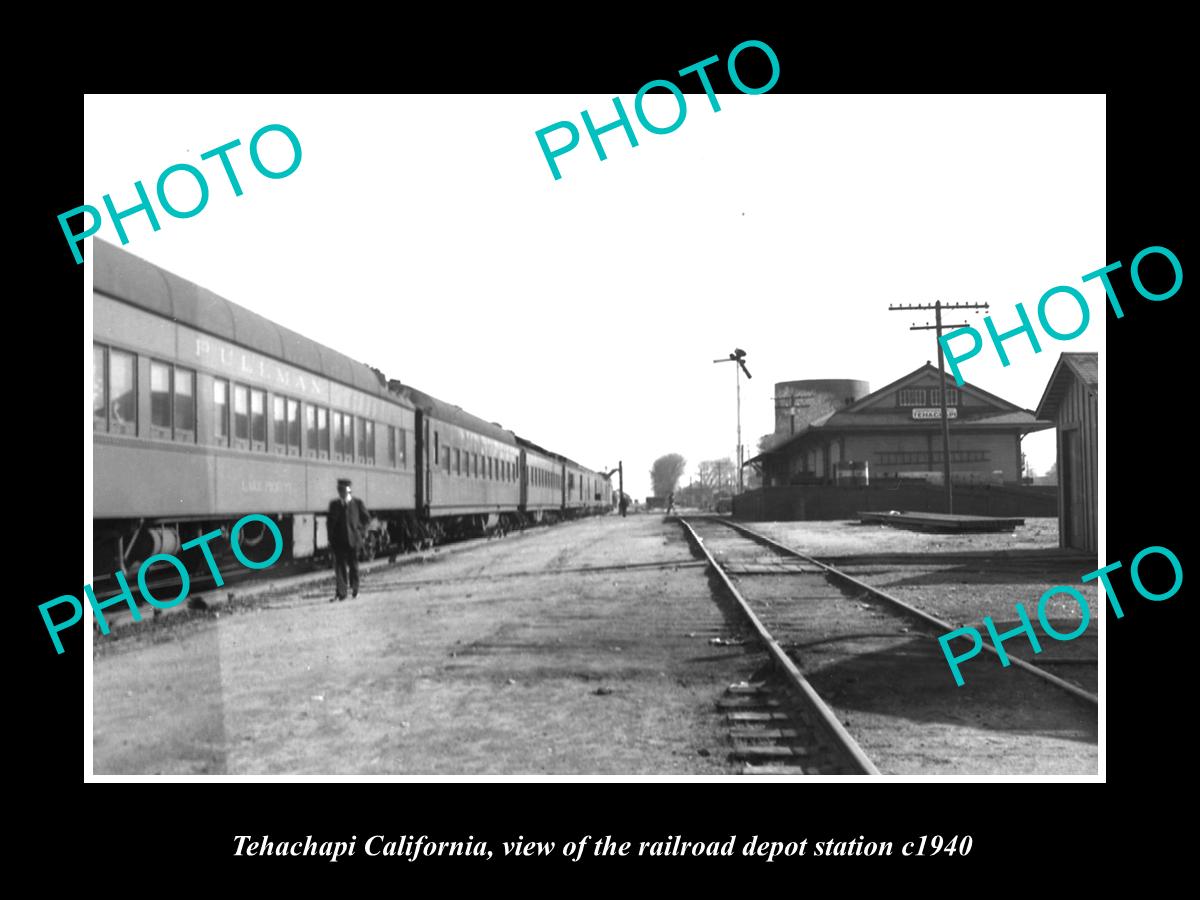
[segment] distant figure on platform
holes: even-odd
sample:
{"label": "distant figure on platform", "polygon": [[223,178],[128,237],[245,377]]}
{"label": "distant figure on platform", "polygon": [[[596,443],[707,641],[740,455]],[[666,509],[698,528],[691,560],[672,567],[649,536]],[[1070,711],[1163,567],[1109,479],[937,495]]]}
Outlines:
{"label": "distant figure on platform", "polygon": [[629,504],[627,495],[621,493],[619,500],[619,507],[621,517],[626,517],[627,509]]}
{"label": "distant figure on platform", "polygon": [[673,492],[670,492],[668,497],[666,514],[670,515],[675,512],[674,501],[674,496]]}
{"label": "distant figure on platform", "polygon": [[350,479],[339,479],[337,483],[339,498],[330,502],[327,520],[327,528],[329,543],[333,553],[336,582],[336,594],[329,602],[342,601],[346,598],[348,580],[351,597],[357,597],[359,586],[359,577],[357,553],[363,541],[363,533],[370,520],[370,515],[362,501],[352,496]]}

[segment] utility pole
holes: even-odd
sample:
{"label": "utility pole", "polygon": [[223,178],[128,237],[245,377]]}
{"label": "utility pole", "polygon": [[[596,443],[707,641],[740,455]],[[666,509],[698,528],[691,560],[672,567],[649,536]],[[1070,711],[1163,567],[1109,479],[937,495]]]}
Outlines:
{"label": "utility pole", "polygon": [[744,371],[748,379],[752,377],[745,365],[744,360],[747,353],[743,350],[735,348],[734,352],[730,353],[727,358],[714,360],[713,363],[736,362],[735,375],[737,395],[737,447],[736,456],[738,490],[739,494],[743,492],[743,476],[742,472],[743,452],[740,419],[740,373]]}
{"label": "utility pole", "polygon": [[935,313],[935,324],[912,325],[910,330],[936,330],[939,377],[939,390],[943,445],[943,473],[946,497],[946,513],[953,514],[953,495],[951,477],[949,428],[946,399],[946,378],[944,370],[944,356],[941,339],[943,328],[959,328],[968,327],[965,323],[954,325],[944,325],[942,319],[942,309],[988,309],[988,304],[957,303],[953,304],[943,303],[939,300],[932,304],[900,305],[889,306],[889,311],[922,310],[934,309]]}

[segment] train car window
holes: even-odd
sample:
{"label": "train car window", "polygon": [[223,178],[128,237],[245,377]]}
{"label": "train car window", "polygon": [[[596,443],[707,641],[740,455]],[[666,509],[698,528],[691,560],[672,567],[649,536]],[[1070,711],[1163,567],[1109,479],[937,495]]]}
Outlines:
{"label": "train car window", "polygon": [[315,458],[318,453],[317,412],[316,407],[310,404],[304,404],[305,431],[305,455],[311,458]]}
{"label": "train car window", "polygon": [[249,391],[247,387],[235,384],[233,394],[234,427],[233,432],[235,446],[241,449],[247,449],[249,445]]}
{"label": "train car window", "polygon": [[367,452],[366,420],[359,416],[356,421],[356,432],[357,462],[361,464],[366,462]]}
{"label": "train car window", "polygon": [[136,384],[136,361],[133,354],[110,348],[108,352],[109,372],[108,386],[109,390],[109,430],[115,433],[136,434],[137,421]]}
{"label": "train car window", "polygon": [[442,446],[442,452],[443,460],[442,465],[447,475],[451,474],[452,470],[451,463],[451,448],[447,446]]}
{"label": "train car window", "polygon": [[321,459],[330,459],[330,443],[329,412],[327,408],[321,407],[317,407],[318,451],[318,457]]}
{"label": "train car window", "polygon": [[344,418],[343,414],[334,410],[331,414],[331,426],[333,438],[333,459],[340,461],[343,459],[345,451]]}
{"label": "train car window", "polygon": [[485,478],[491,481],[492,477],[492,459],[489,455],[485,459]]}
{"label": "train car window", "polygon": [[278,395],[272,395],[272,450],[276,453],[287,454],[287,431],[286,408],[286,398]]}
{"label": "train car window", "polygon": [[366,419],[363,432],[364,436],[363,447],[360,452],[364,455],[367,463],[373,465],[376,459],[375,436],[375,422]]}
{"label": "train car window", "polygon": [[474,475],[477,479],[481,476],[480,465],[480,456],[477,452],[472,454],[474,466]]}
{"label": "train car window", "polygon": [[462,474],[461,456],[461,452],[459,448],[455,448],[453,452],[454,454],[454,472],[457,476]]}
{"label": "train car window", "polygon": [[393,426],[387,426],[387,464],[391,467],[396,467],[397,460],[396,445],[396,433],[397,429]]}
{"label": "train car window", "polygon": [[173,413],[174,439],[181,442],[195,443],[196,436],[195,371],[177,366],[173,373],[174,388],[173,393]]}
{"label": "train car window", "polygon": [[398,428],[397,433],[398,465],[404,469],[407,465],[407,434],[406,430],[402,428]]}
{"label": "train car window", "polygon": [[437,465],[441,457],[439,446],[439,435],[436,430],[434,433],[434,464]]}
{"label": "train car window", "polygon": [[252,450],[266,451],[267,445],[266,391],[251,389],[250,394],[250,438]]}
{"label": "train car window", "polygon": [[355,457],[355,426],[356,418],[348,414],[343,414],[344,439],[345,441],[344,454],[346,462],[353,461]]}
{"label": "train car window", "polygon": [[107,408],[108,400],[107,384],[108,380],[105,347],[93,344],[93,420],[94,430],[106,431],[108,426]]}
{"label": "train car window", "polygon": [[171,438],[171,370],[167,364],[152,361],[150,365],[151,415],[151,428],[150,433],[152,437]]}
{"label": "train car window", "polygon": [[223,446],[228,446],[230,437],[229,416],[229,382],[223,379],[213,379],[213,439],[216,444]]}
{"label": "train car window", "polygon": [[299,456],[301,451],[301,424],[299,412],[300,405],[298,400],[289,398],[286,400],[287,406],[288,436],[288,455]]}

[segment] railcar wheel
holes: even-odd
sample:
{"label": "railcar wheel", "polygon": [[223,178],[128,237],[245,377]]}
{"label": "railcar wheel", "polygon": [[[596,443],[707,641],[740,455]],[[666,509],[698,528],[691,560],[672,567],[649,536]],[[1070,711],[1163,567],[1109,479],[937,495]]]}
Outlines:
{"label": "railcar wheel", "polygon": [[367,561],[373,560],[378,554],[379,548],[379,536],[377,532],[370,532],[365,536],[363,544],[360,550],[360,560]]}

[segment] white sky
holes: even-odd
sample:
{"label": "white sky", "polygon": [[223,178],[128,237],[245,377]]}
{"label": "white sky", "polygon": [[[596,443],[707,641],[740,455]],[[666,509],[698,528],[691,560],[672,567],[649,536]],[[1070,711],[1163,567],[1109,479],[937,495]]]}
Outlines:
{"label": "white sky", "polygon": [[[742,384],[742,426],[747,459],[760,436],[774,429],[773,383],[816,378],[863,378],[875,390],[937,356],[933,332],[909,332],[912,315],[886,311],[891,303],[988,301],[1002,331],[1018,324],[1013,305],[1022,301],[1035,323],[1038,298],[1055,284],[1073,285],[1089,299],[1093,321],[1081,338],[1061,343],[1039,333],[1044,352],[1034,355],[1025,337],[1005,343],[1013,364],[1003,369],[991,347],[962,367],[966,380],[1024,407],[1035,407],[1060,352],[1101,350],[1105,316],[1103,287],[1079,278],[1111,261],[1105,258],[1105,105],[1103,97],[829,97],[767,94],[720,94],[717,114],[702,94],[688,95],[688,118],[672,135],[651,135],[635,120],[632,96],[622,95],[640,144],[632,149],[620,128],[602,136],[609,160],[598,161],[578,114],[586,108],[598,126],[615,118],[610,95],[488,96],[87,96],[85,103],[85,193],[83,201],[102,209],[105,192],[121,210],[137,203],[132,183],[140,178],[151,197],[159,174],[171,164],[187,162],[204,171],[211,191],[208,206],[192,219],[172,219],[158,208],[161,230],[154,233],[142,213],[126,220],[130,251],[314,339],[596,469],[624,459],[627,491],[639,499],[650,492],[648,469],[656,456],[679,451],[690,463],[735,454],[733,367],[711,362],[743,347],[754,380]],[[287,179],[267,180],[250,165],[248,139],[271,122],[289,126],[302,142],[303,161]],[[576,122],[582,143],[557,161],[564,177],[554,181],[533,133],[563,118]],[[230,156],[245,194],[235,198],[217,159],[201,162],[199,154],[236,138],[243,142]],[[1039,473],[1055,461],[1052,431],[1026,438],[1025,449]],[[265,164],[281,170],[291,158],[286,139],[273,133],[261,145]],[[664,94],[647,99],[647,115],[660,126],[676,118],[675,100]],[[167,195],[185,210],[198,196],[187,175],[173,175]],[[1070,332],[1079,315],[1062,298],[1050,322]],[[120,243],[107,218],[97,236]],[[983,332],[981,313],[965,319]]]}

